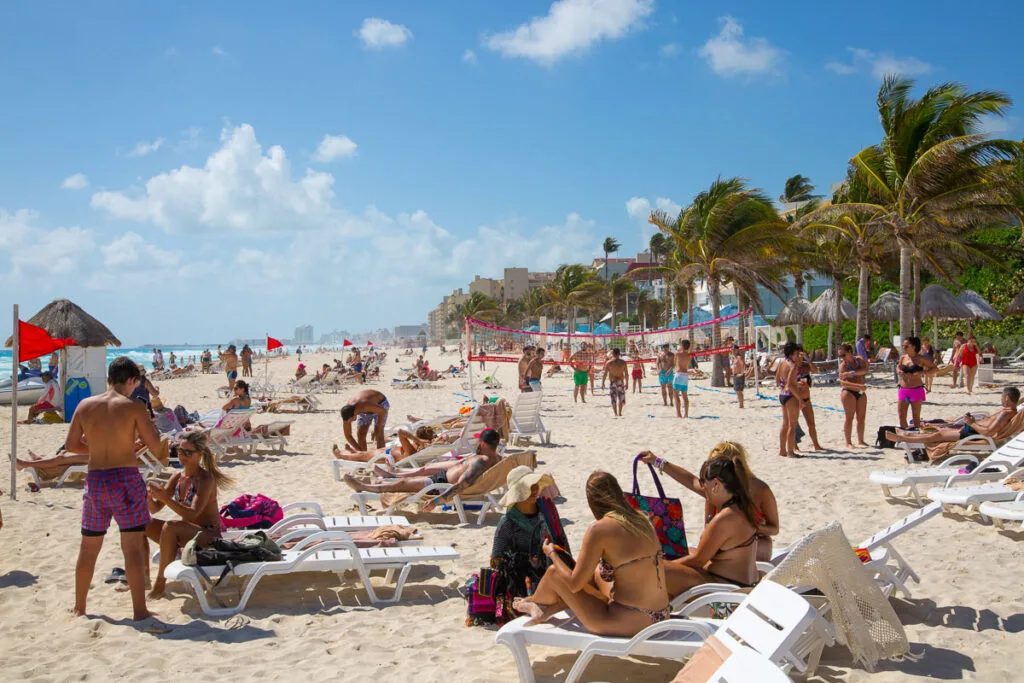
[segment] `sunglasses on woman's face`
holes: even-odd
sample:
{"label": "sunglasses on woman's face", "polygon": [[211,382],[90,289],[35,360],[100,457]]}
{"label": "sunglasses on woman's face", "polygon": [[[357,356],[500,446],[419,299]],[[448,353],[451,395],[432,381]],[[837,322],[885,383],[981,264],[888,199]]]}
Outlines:
{"label": "sunglasses on woman's face", "polygon": [[199,452],[197,449],[191,448],[187,448],[179,447],[178,450],[179,455],[183,453],[186,454],[195,454]]}

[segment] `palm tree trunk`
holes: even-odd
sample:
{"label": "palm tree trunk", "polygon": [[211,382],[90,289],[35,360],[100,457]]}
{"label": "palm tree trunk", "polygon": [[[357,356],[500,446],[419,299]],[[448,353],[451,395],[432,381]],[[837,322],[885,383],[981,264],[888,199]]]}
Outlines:
{"label": "palm tree trunk", "polygon": [[913,262],[913,300],[914,322],[914,336],[920,337],[921,333],[920,300],[920,266],[916,257]]}
{"label": "palm tree trunk", "polygon": [[[737,341],[737,345],[742,347],[746,345],[747,332],[745,323],[746,321],[745,317],[741,317],[736,319],[738,322]],[[746,307],[745,295],[737,288],[737,307],[738,311],[743,311]]]}
{"label": "palm tree trunk", "polygon": [[900,246],[900,288],[899,292],[900,308],[899,326],[901,339],[905,339],[912,335],[913,305],[911,295],[912,278],[911,265],[911,247],[901,241]]}
{"label": "palm tree trunk", "polygon": [[605,250],[605,268],[604,266],[605,274],[605,278],[606,284],[609,280],[608,276],[609,268],[609,252]]}
{"label": "palm tree trunk", "polygon": [[[692,326],[694,322],[693,315],[694,310],[695,290],[694,286],[691,284],[686,287],[688,314],[688,325]],[[692,344],[694,341],[694,328],[690,327],[688,331],[688,339]]]}
{"label": "palm tree trunk", "polygon": [[828,352],[828,357],[833,359],[833,348],[838,349],[838,345],[842,342],[842,333],[841,329],[842,317],[842,297],[841,284],[839,279],[833,279],[833,286],[835,297],[833,329],[836,331],[830,336]]}
{"label": "palm tree trunk", "polygon": [[[721,303],[720,284],[717,279],[713,278],[708,280],[708,288],[709,296],[712,308],[712,317],[717,319],[720,314]],[[720,354],[712,354],[711,386],[716,387],[725,387],[722,362],[722,358]],[[721,327],[719,322],[715,322],[712,326],[712,348],[716,349],[721,346]]]}
{"label": "palm tree trunk", "polygon": [[859,276],[856,334],[856,339],[859,339],[870,330],[870,310],[869,312],[870,297],[869,268],[865,261],[861,261]]}

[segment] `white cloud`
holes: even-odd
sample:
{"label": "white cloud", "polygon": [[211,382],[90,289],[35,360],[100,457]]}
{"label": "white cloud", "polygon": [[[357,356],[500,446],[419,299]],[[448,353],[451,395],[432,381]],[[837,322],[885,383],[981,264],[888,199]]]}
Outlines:
{"label": "white cloud", "polygon": [[137,143],[132,150],[128,152],[127,157],[140,157],[145,156],[160,149],[166,140],[160,136],[151,142],[145,142],[145,141]]}
{"label": "white cloud", "polygon": [[89,184],[86,174],[81,173],[76,173],[64,179],[61,185],[62,189],[78,190],[85,189]]}
{"label": "white cloud", "polygon": [[155,285],[165,288],[172,279],[180,284],[181,273],[177,269],[183,258],[180,252],[163,249],[148,241],[137,233],[129,231],[100,247],[99,251],[103,257],[102,266],[97,268],[86,280],[86,285],[89,289],[104,291],[117,291],[129,287],[140,287],[144,289]]}
{"label": "white cloud", "polygon": [[654,0],[556,0],[551,6],[547,15],[534,18],[512,30],[485,37],[482,44],[506,57],[523,57],[549,67],[566,56],[584,54],[591,46],[603,40],[615,40],[642,26],[644,21],[654,10]]}
{"label": "white cloud", "polygon": [[648,221],[653,208],[664,211],[670,216],[677,217],[683,207],[668,198],[662,197],[657,197],[653,204],[647,198],[634,196],[625,203],[627,215],[641,224],[640,230],[642,243],[646,245],[649,241],[651,236],[657,231]]}
{"label": "white cloud", "polygon": [[880,79],[889,74],[897,74],[908,77],[926,75],[934,69],[933,65],[911,56],[903,57],[896,57],[890,52],[876,53],[866,49],[851,47],[847,49],[851,56],[851,62],[829,61],[824,68],[840,75],[849,75],[862,72],[869,72],[876,79]]}
{"label": "white cloud", "polygon": [[980,133],[992,136],[1000,136],[1014,129],[1020,121],[1019,117],[1011,116],[1002,117],[992,114],[988,114],[981,117],[978,127]]}
{"label": "white cloud", "polygon": [[745,38],[742,25],[733,17],[726,16],[719,19],[722,28],[718,35],[712,37],[700,48],[699,53],[709,64],[714,72],[723,76],[752,75],[778,72],[784,53],[783,51],[771,45],[767,39],[759,37]]}
{"label": "white cloud", "polygon": [[466,49],[462,56],[462,62],[475,65],[478,61],[477,56],[474,51],[470,49]]}
{"label": "white cloud", "polygon": [[348,158],[354,156],[358,145],[345,135],[337,136],[325,135],[318,147],[314,155],[314,160],[320,162],[330,162],[337,159],[344,158]]}
{"label": "white cloud", "polygon": [[211,50],[211,54],[218,57],[225,57],[229,56],[225,50],[219,46],[214,46]]}
{"label": "white cloud", "polygon": [[0,259],[4,253],[9,258],[9,267],[5,272],[4,263],[0,260],[0,281],[10,280],[20,292],[43,284],[48,292],[52,292],[57,284],[55,278],[76,272],[80,263],[94,248],[92,232],[76,226],[47,229],[39,225],[39,214],[34,211],[23,209],[10,213],[0,209]]}
{"label": "white cloud", "polygon": [[394,24],[386,20],[378,18],[366,18],[359,30],[353,33],[360,38],[365,47],[373,49],[380,49],[398,47],[412,39],[413,35],[411,30],[402,24]]}
{"label": "white cloud", "polygon": [[288,231],[325,225],[334,218],[333,175],[306,170],[304,177],[293,181],[291,166],[283,147],[271,146],[265,156],[252,126],[245,124],[221,132],[221,148],[211,154],[202,169],[186,165],[150,178],[141,192],[131,193],[104,191],[93,194],[90,205],[120,219],[154,223],[171,232],[210,230],[233,231]]}
{"label": "white cloud", "polygon": [[669,43],[663,45],[659,48],[659,52],[661,55],[666,57],[676,55],[679,51],[679,45],[676,43]]}

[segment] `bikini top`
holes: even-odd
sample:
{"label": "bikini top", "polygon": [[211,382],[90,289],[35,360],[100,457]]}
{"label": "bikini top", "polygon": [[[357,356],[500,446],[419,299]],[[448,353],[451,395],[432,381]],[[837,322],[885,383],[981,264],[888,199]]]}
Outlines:
{"label": "bikini top", "polygon": [[616,572],[620,569],[627,566],[644,560],[653,559],[655,566],[655,570],[658,577],[658,582],[660,587],[660,573],[658,573],[658,569],[660,561],[664,554],[662,550],[658,550],[657,552],[651,555],[640,557],[623,563],[615,567],[611,565],[603,558],[599,559],[598,568],[599,575],[605,582],[610,582],[614,581]]}
{"label": "bikini top", "polygon": [[[783,370],[782,364],[793,364],[793,361],[787,359],[783,359],[776,377],[777,384],[781,395],[791,395],[791,393],[785,389],[786,385],[785,373]],[[788,366],[784,369],[788,370]]]}
{"label": "bikini top", "polygon": [[914,373],[921,372],[925,369],[916,363],[912,363],[908,365],[901,365],[901,369],[902,369],[904,373]]}
{"label": "bikini top", "polygon": [[191,506],[197,492],[195,480],[190,480],[188,488],[183,499],[179,499],[179,489],[176,483],[174,494],[172,499],[177,502],[185,506]]}
{"label": "bikini top", "polygon": [[711,561],[720,561],[730,558],[725,555],[734,551],[750,547],[757,539],[757,533],[755,532],[751,537],[744,542],[727,549],[725,548],[720,548]]}

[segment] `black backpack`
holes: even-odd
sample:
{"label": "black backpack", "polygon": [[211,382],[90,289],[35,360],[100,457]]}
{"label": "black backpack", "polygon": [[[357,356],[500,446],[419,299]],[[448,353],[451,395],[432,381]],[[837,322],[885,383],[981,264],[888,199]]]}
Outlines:
{"label": "black backpack", "polygon": [[[263,531],[257,531],[232,540],[214,537],[206,547],[200,547],[198,543],[199,534],[187,543],[182,553],[182,563],[188,566],[194,566],[204,578],[217,587],[223,580],[237,565],[254,562],[279,561],[283,559],[281,548]],[[225,566],[219,578],[214,581],[201,569],[205,566]]]}
{"label": "black backpack", "polygon": [[895,426],[882,426],[878,428],[875,446],[878,448],[896,448],[895,443],[889,440],[885,436],[885,432],[894,431],[898,428]]}

